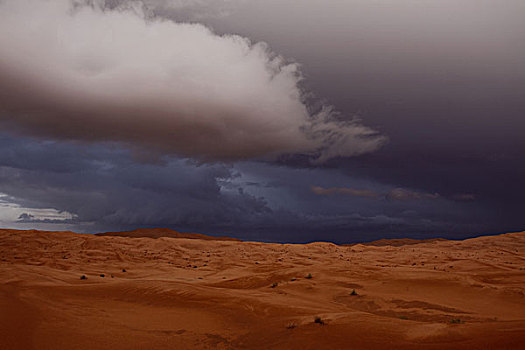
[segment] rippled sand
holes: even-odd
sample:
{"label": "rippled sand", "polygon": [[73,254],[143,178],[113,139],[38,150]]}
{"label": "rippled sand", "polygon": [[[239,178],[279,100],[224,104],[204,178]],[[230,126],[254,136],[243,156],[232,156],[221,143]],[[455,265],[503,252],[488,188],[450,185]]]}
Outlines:
{"label": "rippled sand", "polygon": [[[525,232],[456,241],[435,241],[419,243],[396,240],[392,244],[340,246],[323,242],[299,245],[246,242],[180,238],[137,238],[76,234],[69,232],[54,232],[0,230],[0,349],[302,349],[523,349],[525,342]],[[163,236],[154,230],[147,235]]]}

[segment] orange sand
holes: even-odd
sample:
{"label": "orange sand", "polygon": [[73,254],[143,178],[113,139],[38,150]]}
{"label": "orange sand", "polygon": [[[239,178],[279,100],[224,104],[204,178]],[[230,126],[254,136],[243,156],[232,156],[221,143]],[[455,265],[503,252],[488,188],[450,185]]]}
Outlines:
{"label": "orange sand", "polygon": [[[0,230],[0,349],[386,349],[523,349],[525,345],[525,232],[457,241],[435,241],[405,245],[365,245],[341,246],[325,243],[290,245],[180,238],[137,238],[85,235],[63,232]],[[317,315],[325,324],[313,323]],[[350,295],[354,288],[358,295]]]}

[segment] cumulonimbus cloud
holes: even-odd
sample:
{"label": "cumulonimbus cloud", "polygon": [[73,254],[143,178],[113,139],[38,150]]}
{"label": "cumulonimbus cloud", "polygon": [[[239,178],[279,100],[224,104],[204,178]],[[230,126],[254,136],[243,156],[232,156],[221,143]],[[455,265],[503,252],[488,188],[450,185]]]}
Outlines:
{"label": "cumulonimbus cloud", "polygon": [[318,163],[334,157],[355,155],[376,150],[386,139],[357,121],[342,121],[330,106],[312,114],[305,102],[305,94],[300,87],[301,76],[298,65],[272,53],[264,43],[253,44],[247,39],[236,35],[218,36],[204,26],[152,18],[143,14],[141,3],[133,2],[109,10],[102,0],[0,0],[0,121],[27,133],[83,141],[114,141],[127,143],[158,152],[211,160],[240,159],[287,154],[308,154]]}

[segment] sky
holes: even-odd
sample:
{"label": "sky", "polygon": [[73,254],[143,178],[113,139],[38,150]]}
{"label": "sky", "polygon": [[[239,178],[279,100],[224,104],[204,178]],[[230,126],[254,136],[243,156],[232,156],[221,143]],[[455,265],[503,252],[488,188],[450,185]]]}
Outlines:
{"label": "sky", "polygon": [[525,229],[525,136],[525,3],[520,0],[225,0],[221,1],[201,0],[0,0],[0,227],[69,230],[88,233],[154,227],[237,237],[242,239],[281,242],[331,241],[341,243],[403,237],[416,238],[444,237],[454,239]]}

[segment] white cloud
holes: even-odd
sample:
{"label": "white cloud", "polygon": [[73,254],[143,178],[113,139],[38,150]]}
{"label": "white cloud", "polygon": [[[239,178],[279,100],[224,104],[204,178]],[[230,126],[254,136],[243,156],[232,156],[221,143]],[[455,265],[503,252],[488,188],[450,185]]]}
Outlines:
{"label": "white cloud", "polygon": [[51,208],[27,208],[12,202],[13,199],[6,194],[0,193],[0,223],[1,227],[9,226],[10,227],[25,227],[27,223],[37,223],[44,224],[49,223],[53,224],[68,223],[76,217],[74,215],[68,212],[58,210]]}
{"label": "white cloud", "polygon": [[247,39],[236,35],[218,36],[202,25],[147,18],[136,5],[109,10],[100,5],[101,1],[80,1],[58,0],[5,0],[0,2],[0,113],[0,120],[24,131],[39,135],[85,141],[118,141],[159,152],[206,159],[239,159],[287,154],[307,154],[321,162],[334,157],[355,155],[376,150],[386,140],[357,121],[343,122],[330,106],[317,113],[310,113],[304,101],[305,94],[299,86],[301,78],[298,65],[272,53],[264,43],[253,44]]}

